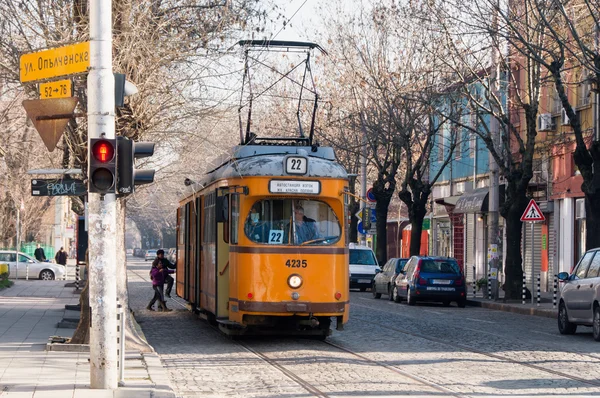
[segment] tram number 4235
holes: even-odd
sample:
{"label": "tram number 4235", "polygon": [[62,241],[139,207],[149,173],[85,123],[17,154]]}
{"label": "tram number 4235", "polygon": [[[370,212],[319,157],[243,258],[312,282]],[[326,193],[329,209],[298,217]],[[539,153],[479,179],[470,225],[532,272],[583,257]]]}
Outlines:
{"label": "tram number 4235", "polygon": [[288,259],[285,264],[288,268],[306,268],[308,264],[307,265],[307,260],[289,259]]}

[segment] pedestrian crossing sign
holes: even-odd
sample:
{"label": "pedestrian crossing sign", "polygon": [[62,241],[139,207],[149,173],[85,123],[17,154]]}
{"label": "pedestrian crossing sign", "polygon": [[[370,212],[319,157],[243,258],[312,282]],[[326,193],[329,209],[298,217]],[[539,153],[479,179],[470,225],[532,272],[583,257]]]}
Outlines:
{"label": "pedestrian crossing sign", "polygon": [[524,222],[545,221],[545,218],[537,203],[536,203],[534,199],[531,199],[525,211],[520,219],[523,223]]}

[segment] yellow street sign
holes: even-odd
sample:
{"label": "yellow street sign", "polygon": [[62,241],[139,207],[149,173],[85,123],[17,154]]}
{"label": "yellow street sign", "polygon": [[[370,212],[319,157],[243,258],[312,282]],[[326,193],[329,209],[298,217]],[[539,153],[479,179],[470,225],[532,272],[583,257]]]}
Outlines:
{"label": "yellow street sign", "polygon": [[62,80],[46,83],[40,83],[39,87],[40,97],[41,99],[60,98],[66,98],[72,96],[72,84],[71,80]]}
{"label": "yellow street sign", "polygon": [[47,50],[40,51],[35,53],[23,54],[20,58],[20,82],[27,82],[46,79],[61,76],[82,73],[86,72],[90,64],[90,42],[83,42],[75,44]]}

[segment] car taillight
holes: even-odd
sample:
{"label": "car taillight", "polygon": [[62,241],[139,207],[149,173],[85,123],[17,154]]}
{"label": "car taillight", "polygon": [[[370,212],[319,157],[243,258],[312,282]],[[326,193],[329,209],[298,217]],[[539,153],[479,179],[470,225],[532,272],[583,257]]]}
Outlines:
{"label": "car taillight", "polygon": [[459,279],[455,280],[455,285],[457,286],[461,286],[463,285],[463,281],[462,279]]}
{"label": "car taillight", "polygon": [[418,284],[424,286],[422,285],[427,285],[427,280],[423,278],[419,277],[418,282]]}

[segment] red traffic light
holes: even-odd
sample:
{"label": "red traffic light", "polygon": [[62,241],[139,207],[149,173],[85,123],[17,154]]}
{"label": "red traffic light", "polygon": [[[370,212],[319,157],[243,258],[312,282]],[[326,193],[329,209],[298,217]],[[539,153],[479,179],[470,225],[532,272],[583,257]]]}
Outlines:
{"label": "red traffic light", "polygon": [[93,145],[92,150],[92,154],[96,160],[102,163],[106,163],[112,161],[114,157],[115,153],[115,149],[113,143],[103,140],[99,140]]}

